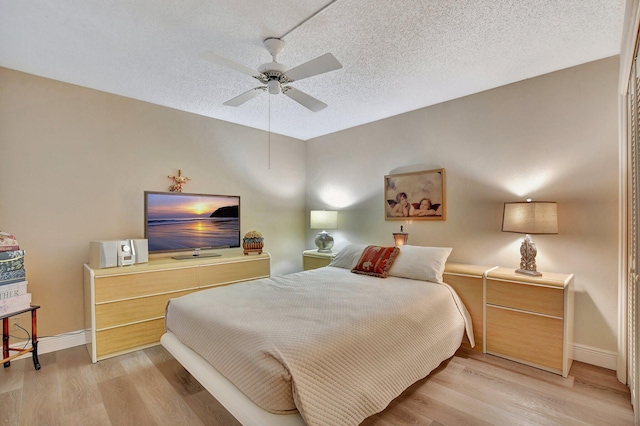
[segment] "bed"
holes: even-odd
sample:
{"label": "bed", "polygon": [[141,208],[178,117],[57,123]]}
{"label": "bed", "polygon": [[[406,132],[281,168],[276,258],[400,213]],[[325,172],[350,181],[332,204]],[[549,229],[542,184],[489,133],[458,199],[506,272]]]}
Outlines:
{"label": "bed", "polygon": [[170,300],[167,306],[166,327],[161,343],[220,403],[244,425],[356,425],[369,416],[382,410],[410,385],[426,376],[442,362],[454,354],[465,336],[470,345],[475,345],[470,314],[454,289],[442,280],[444,265],[451,249],[441,248],[415,248],[408,246],[398,249],[382,277],[368,272],[351,273],[363,263],[369,268],[378,265],[362,259],[369,248],[361,245],[351,245],[342,250],[328,267],[293,274],[262,279],[198,292]]}

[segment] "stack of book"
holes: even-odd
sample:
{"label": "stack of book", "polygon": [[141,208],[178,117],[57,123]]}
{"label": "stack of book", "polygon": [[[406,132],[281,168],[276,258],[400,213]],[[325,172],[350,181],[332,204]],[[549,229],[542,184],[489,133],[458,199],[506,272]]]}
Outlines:
{"label": "stack of book", "polygon": [[23,310],[29,308],[31,303],[31,294],[27,292],[27,288],[26,271],[24,265],[24,259],[25,251],[21,250],[14,236],[0,231],[0,316],[2,316]]}

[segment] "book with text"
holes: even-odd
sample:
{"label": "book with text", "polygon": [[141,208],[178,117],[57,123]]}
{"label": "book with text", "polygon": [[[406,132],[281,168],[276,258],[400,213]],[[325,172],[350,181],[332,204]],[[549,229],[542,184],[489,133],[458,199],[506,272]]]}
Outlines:
{"label": "book with text", "polygon": [[3,316],[29,308],[31,303],[31,293],[26,293],[26,294],[18,296],[0,300],[0,316]]}
{"label": "book with text", "polygon": [[27,287],[28,281],[21,281],[19,282],[0,286],[0,300],[23,295],[27,293]]}

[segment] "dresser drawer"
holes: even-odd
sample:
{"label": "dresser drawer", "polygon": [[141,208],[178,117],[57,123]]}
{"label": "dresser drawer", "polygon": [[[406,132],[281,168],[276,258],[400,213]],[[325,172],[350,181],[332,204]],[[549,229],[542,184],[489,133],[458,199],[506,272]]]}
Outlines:
{"label": "dresser drawer", "polygon": [[563,328],[564,324],[562,319],[555,318],[491,306],[486,306],[486,348],[488,353],[501,355],[535,365],[546,367],[556,372],[562,373],[563,367]]}
{"label": "dresser drawer", "polygon": [[270,276],[270,260],[266,258],[255,261],[241,261],[232,263],[204,266],[199,268],[199,286],[204,287],[230,283],[255,279],[262,277],[266,277]]}
{"label": "dresser drawer", "polygon": [[113,328],[96,332],[96,350],[97,358],[100,359],[110,354],[123,351],[130,351],[141,346],[150,345],[158,343],[165,330],[165,323],[164,318],[161,318],[131,325]]}
{"label": "dresser drawer", "polygon": [[486,280],[486,303],[490,304],[539,313],[556,317],[562,318],[564,313],[564,288],[558,288],[535,285],[488,279]]}
{"label": "dresser drawer", "polygon": [[193,290],[179,292],[167,293],[154,296],[131,299],[122,301],[97,304],[95,308],[96,312],[96,325],[97,331],[105,328],[137,322],[152,318],[164,317],[168,300],[172,298],[181,296],[193,292]]}
{"label": "dresser drawer", "polygon": [[135,273],[123,275],[100,277],[95,277],[95,302],[98,303],[136,297],[146,296],[154,294],[190,289],[196,289],[198,286],[198,268],[181,268],[176,269],[144,273]]}

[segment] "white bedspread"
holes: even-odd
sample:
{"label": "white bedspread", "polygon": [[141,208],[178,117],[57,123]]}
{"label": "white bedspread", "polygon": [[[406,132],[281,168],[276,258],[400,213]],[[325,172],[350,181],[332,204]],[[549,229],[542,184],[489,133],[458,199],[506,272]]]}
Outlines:
{"label": "white bedspread", "polygon": [[259,406],[273,413],[290,413],[298,410],[308,425],[356,425],[369,416],[382,410],[407,387],[426,376],[444,360],[452,356],[460,345],[464,331],[471,333],[470,320],[465,308],[449,286],[394,277],[384,279],[354,274],[346,269],[328,267],[300,273],[264,279],[201,291],[171,300],[167,308],[166,326],[183,343],[199,354]]}

